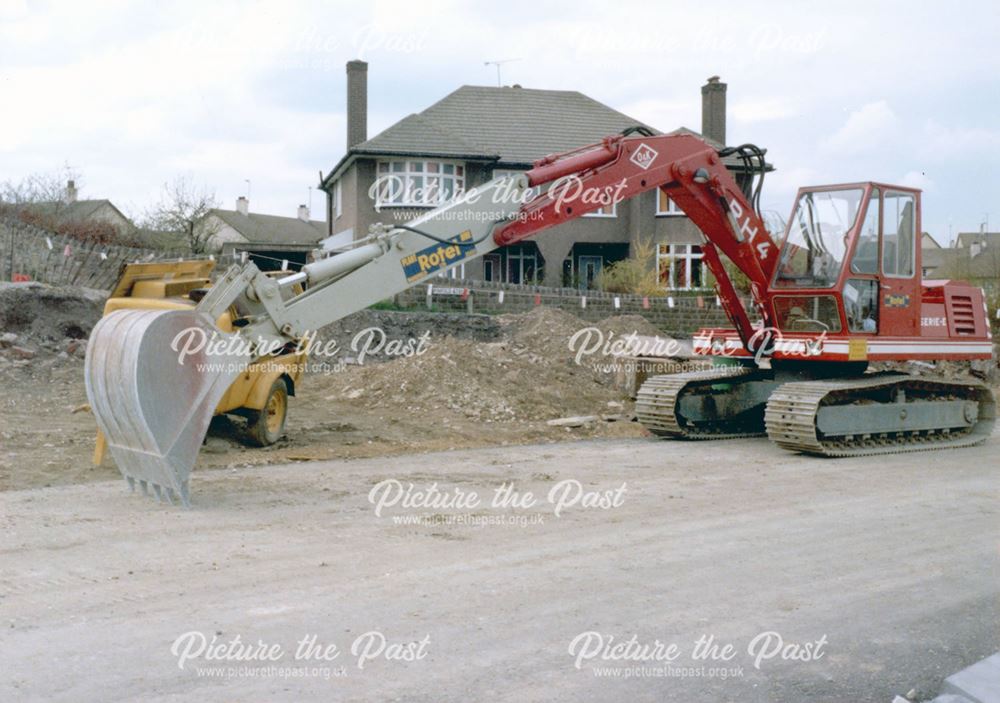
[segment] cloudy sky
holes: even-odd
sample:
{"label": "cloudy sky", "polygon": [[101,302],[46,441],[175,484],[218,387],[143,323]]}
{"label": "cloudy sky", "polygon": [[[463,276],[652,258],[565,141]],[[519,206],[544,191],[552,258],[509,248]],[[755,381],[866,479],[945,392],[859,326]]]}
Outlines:
{"label": "cloudy sky", "polygon": [[[991,2],[920,3],[662,2],[483,3],[449,2],[47,2],[0,0],[0,182],[70,166],[81,174],[83,197],[108,197],[133,214],[154,202],[163,183],[181,174],[214,190],[226,208],[250,187],[253,211],[291,215],[345,150],[345,61],[359,57],[369,62],[369,136],[464,84],[495,85],[495,69],[484,61],[518,59],[503,65],[503,82],[538,88],[577,90],[663,130],[700,127],[700,85],[713,73],[729,84],[729,142],[765,146],[777,169],[765,186],[764,206],[786,214],[797,185],[871,179],[915,185],[924,188],[924,227],[943,242],[990,219],[992,230],[1000,229],[1000,13]],[[313,213],[323,212],[321,193],[312,192]]]}

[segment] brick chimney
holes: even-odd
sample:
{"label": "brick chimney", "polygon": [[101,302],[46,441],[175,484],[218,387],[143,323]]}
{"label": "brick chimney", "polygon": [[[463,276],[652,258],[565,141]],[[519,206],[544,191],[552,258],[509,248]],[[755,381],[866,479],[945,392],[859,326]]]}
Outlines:
{"label": "brick chimney", "polygon": [[64,197],[64,203],[68,205],[77,201],[78,193],[74,180],[68,180]]}
{"label": "brick chimney", "polygon": [[243,196],[238,196],[236,203],[236,211],[244,215],[248,215],[249,202],[247,197]]}
{"label": "brick chimney", "polygon": [[720,82],[719,76],[712,76],[707,79],[707,83],[701,87],[702,101],[702,126],[701,131],[703,136],[710,138],[724,145],[726,144],[726,98],[727,84]]}
{"label": "brick chimney", "polygon": [[347,81],[347,142],[346,146],[348,149],[367,140],[367,61],[353,60],[346,63]]}
{"label": "brick chimney", "polygon": [[310,212],[308,207],[304,204],[300,204],[298,207],[298,211],[297,216],[300,220],[308,223],[310,220]]}

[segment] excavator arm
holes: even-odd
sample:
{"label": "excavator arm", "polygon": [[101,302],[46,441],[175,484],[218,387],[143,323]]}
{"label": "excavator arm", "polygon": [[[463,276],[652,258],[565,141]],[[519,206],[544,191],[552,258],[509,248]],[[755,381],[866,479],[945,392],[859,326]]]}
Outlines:
{"label": "excavator arm", "polygon": [[[84,372],[92,409],[114,459],[131,486],[154,491],[158,498],[189,504],[188,479],[217,403],[238,375],[253,361],[264,359],[326,325],[402,291],[449,268],[611,204],[656,188],[663,189],[705,234],[704,259],[715,276],[721,301],[746,345],[752,334],[750,317],[742,305],[723,262],[724,255],[749,279],[753,301],[767,325],[770,312],[764,297],[777,254],[765,226],[714,148],[692,135],[619,135],[571,152],[545,158],[524,175],[496,179],[404,225],[378,225],[349,251],[305,265],[300,272],[278,280],[265,275],[252,263],[232,266],[192,310],[120,310],[105,316],[93,330]],[[215,327],[215,319],[232,310],[236,332],[228,334]],[[530,202],[521,204],[529,186],[540,191]],[[309,285],[296,295],[297,282]]]}
{"label": "excavator arm", "polygon": [[[598,144],[576,151],[542,160],[526,174],[530,185],[556,184],[523,208],[521,217],[497,230],[495,238],[499,245],[510,244],[609,204],[658,188],[674,201],[699,228],[707,240],[703,247],[704,260],[715,277],[720,299],[746,346],[752,336],[751,321],[723,264],[723,254],[749,279],[753,303],[765,324],[770,324],[770,306],[766,304],[766,293],[777,258],[777,249],[761,219],[723,162],[718,152],[701,139],[692,135],[661,135],[657,136],[610,137]],[[585,193],[597,194],[605,199],[583,197]]]}

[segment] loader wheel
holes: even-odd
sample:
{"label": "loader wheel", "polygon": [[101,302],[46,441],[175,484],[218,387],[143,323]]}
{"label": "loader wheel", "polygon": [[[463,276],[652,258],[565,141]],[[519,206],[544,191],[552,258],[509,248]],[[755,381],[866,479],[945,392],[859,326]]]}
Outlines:
{"label": "loader wheel", "polygon": [[288,390],[286,382],[283,378],[279,378],[274,381],[262,410],[247,410],[248,428],[248,433],[250,441],[253,445],[262,447],[272,445],[284,434],[284,430],[288,404]]}

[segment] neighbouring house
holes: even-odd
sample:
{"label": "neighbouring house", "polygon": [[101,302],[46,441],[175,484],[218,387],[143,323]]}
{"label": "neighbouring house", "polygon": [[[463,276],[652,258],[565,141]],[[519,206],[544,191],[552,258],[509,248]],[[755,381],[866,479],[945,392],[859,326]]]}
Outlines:
{"label": "neighbouring house", "polygon": [[931,273],[943,264],[949,250],[941,246],[933,236],[927,232],[923,232],[921,239],[921,247],[922,277],[929,278]]}
{"label": "neighbouring house", "polygon": [[22,209],[24,218],[40,226],[85,238],[106,239],[130,242],[136,231],[136,227],[129,218],[108,199],[78,199],[78,190],[74,181],[68,180],[63,198],[55,201],[34,203],[27,205]]}
{"label": "neighbouring house", "polygon": [[[353,61],[347,63],[347,151],[320,183],[327,195],[328,249],[365,236],[374,222],[406,220],[441,203],[456,191],[467,190],[499,176],[525,171],[545,155],[584,146],[633,126],[650,127],[579,92],[508,87],[462,86],[418,114],[410,114],[370,139],[367,135],[367,62]],[[655,242],[658,268],[665,289],[700,289],[711,285],[701,260],[702,233],[658,189],[558,226],[527,242],[506,246],[475,261],[460,264],[449,271],[452,277],[517,283],[538,282],[553,286],[592,287],[604,265],[627,258],[640,240]],[[711,144],[721,149],[726,137],[726,85],[713,76],[702,88],[702,136]],[[408,184],[392,193],[373,187],[377,178],[396,173]],[[430,203],[427,188],[418,188],[429,180],[437,184],[438,198]],[[739,178],[743,165],[733,156],[726,163]],[[409,192],[420,192],[421,202],[407,200]],[[683,127],[676,131],[695,133]]]}
{"label": "neighbouring house", "polygon": [[[936,266],[924,275],[928,277],[965,280],[981,287],[991,296],[1000,294],[1000,232],[982,232],[959,233],[952,248],[942,249]],[[921,251],[925,257],[928,253],[926,248]]]}
{"label": "neighbouring house", "polygon": [[300,204],[296,218],[249,212],[249,200],[242,196],[237,199],[235,210],[213,209],[196,224],[198,237],[208,242],[207,249],[224,256],[246,251],[262,270],[277,270],[286,261],[295,268],[307,262],[310,254],[327,234],[327,223],[310,219],[309,207]]}

